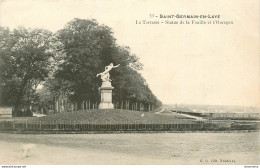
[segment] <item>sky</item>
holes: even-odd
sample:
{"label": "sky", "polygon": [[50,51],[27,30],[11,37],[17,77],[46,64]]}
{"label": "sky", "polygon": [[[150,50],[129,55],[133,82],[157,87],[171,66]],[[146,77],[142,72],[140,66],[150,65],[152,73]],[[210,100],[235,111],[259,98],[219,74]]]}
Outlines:
{"label": "sky", "polygon": [[[54,32],[64,27],[66,23],[74,18],[87,19],[96,19],[100,24],[104,24],[112,28],[118,44],[128,46],[131,48],[132,53],[139,57],[144,66],[142,73],[152,91],[163,103],[170,104],[177,104],[181,103],[188,104],[225,105],[260,106],[260,70],[259,47],[259,1],[255,0],[231,0],[227,1],[223,0],[174,0],[166,0],[162,1],[158,0],[126,0],[122,1],[114,0],[22,0],[0,0],[0,26],[6,26],[12,29],[21,26],[32,28],[44,28]],[[234,23],[229,25],[221,24],[179,24],[175,25],[159,24],[136,24],[136,21],[165,21],[168,19],[159,19],[160,14],[167,15],[220,15],[220,21],[231,21]],[[154,14],[158,18],[149,18],[150,14]],[[204,19],[204,21],[217,20],[215,19]]]}

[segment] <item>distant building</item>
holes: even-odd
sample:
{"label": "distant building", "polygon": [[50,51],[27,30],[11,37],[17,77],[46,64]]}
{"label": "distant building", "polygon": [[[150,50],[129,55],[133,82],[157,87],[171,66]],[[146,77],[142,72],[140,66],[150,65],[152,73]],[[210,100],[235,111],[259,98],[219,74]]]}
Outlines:
{"label": "distant building", "polygon": [[12,107],[0,107],[0,118],[8,118],[12,117],[12,113],[13,109]]}

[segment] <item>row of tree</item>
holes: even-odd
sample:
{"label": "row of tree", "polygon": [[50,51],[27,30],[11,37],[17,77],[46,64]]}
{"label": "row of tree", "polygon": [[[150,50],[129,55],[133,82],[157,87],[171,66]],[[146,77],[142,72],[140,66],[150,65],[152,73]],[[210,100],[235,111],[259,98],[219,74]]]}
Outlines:
{"label": "row of tree", "polygon": [[[96,74],[104,71],[104,67],[111,63],[120,64],[120,68],[115,69],[110,73],[114,90],[114,100],[120,102],[126,100],[154,106],[160,106],[161,102],[156,98],[147,85],[145,80],[139,72],[143,67],[138,58],[131,52],[129,47],[121,46],[117,44],[112,31],[108,26],[98,24],[98,22],[94,20],[74,19],[66,24],[64,28],[55,33],[42,29],[28,29],[20,27],[11,31],[9,28],[0,27],[0,105],[10,106],[14,107],[14,116],[19,116],[28,115],[31,109],[30,107],[35,104],[46,107],[51,105],[61,97],[65,95],[71,102],[79,103],[90,100],[94,102],[100,102],[100,97],[98,90],[101,84],[101,80],[95,76]],[[37,93],[36,90],[41,83],[44,91]]]}

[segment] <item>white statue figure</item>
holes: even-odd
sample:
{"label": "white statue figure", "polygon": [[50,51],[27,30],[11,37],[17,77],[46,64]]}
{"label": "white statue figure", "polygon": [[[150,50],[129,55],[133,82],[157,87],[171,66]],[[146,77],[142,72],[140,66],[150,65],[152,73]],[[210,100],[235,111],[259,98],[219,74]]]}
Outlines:
{"label": "white statue figure", "polygon": [[113,63],[111,63],[111,64],[105,67],[105,71],[96,75],[98,77],[100,75],[103,83],[104,82],[109,81],[110,82],[111,81],[109,71],[113,69],[114,68],[118,67],[120,64],[116,65],[118,66],[113,66]]}

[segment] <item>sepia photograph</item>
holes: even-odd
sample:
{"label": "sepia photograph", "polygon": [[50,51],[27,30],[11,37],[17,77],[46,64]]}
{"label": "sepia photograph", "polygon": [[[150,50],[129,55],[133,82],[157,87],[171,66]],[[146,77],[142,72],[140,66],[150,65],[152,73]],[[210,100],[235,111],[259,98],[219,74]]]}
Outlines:
{"label": "sepia photograph", "polygon": [[170,166],[195,165],[210,167],[210,165],[229,166],[241,166],[245,168],[257,168],[260,164],[260,37],[259,20],[260,2],[256,0],[163,0],[35,0],[0,0],[0,168],[23,168],[44,165],[53,166],[112,165],[166,165]]}

